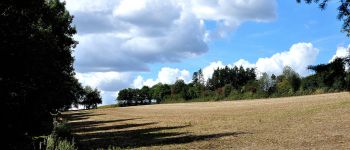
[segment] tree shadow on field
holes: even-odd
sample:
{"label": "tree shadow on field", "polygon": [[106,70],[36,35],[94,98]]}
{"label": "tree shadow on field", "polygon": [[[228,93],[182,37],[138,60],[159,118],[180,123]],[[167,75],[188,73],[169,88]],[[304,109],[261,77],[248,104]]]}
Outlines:
{"label": "tree shadow on field", "polygon": [[70,121],[80,120],[84,120],[90,118],[88,117],[97,116],[101,116],[105,114],[97,114],[89,112],[76,112],[72,113],[73,112],[66,114],[62,114],[62,117],[65,118]]}
{"label": "tree shadow on field", "polygon": [[162,145],[181,144],[189,143],[197,141],[202,141],[207,140],[229,136],[233,136],[236,137],[241,134],[250,134],[246,132],[232,132],[212,134],[198,135],[192,135],[187,132],[163,132],[165,131],[175,129],[184,128],[187,126],[174,126],[172,127],[158,127],[132,130],[111,132],[101,132],[85,134],[79,136],[79,142],[78,146],[82,149],[97,149],[101,148],[105,149],[110,146],[114,146],[122,148],[134,148],[152,146]]}
{"label": "tree shadow on field", "polygon": [[[106,149],[111,146],[113,147],[128,148],[137,148],[142,147],[162,145],[181,144],[189,143],[197,141],[202,141],[224,137],[231,136],[236,137],[242,134],[252,134],[247,132],[230,132],[210,134],[199,135],[195,135],[188,132],[179,132],[178,130],[185,128],[190,127],[190,125],[177,126],[154,126],[158,122],[154,122],[138,123],[137,124],[131,123],[126,123],[114,125],[108,125],[115,123],[133,120],[141,119],[143,118],[118,119],[114,120],[94,121],[84,119],[79,121],[79,118],[86,118],[96,115],[89,113],[78,113],[73,114],[69,114],[72,116],[65,116],[74,121],[68,123],[72,128],[73,132],[82,134],[75,134],[78,149]],[[135,130],[134,127],[138,127]]]}

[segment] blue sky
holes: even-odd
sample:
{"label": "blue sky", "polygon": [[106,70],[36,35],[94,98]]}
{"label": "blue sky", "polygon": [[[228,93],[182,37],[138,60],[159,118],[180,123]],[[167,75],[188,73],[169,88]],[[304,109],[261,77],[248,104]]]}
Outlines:
{"label": "blue sky", "polygon": [[189,82],[194,71],[202,68],[209,79],[214,68],[225,66],[242,65],[246,67],[256,67],[258,71],[279,74],[284,65],[289,65],[303,76],[310,74],[304,67],[321,63],[328,63],[335,55],[340,56],[345,55],[349,48],[350,40],[344,33],[340,32],[342,22],[336,19],[337,13],[337,1],[332,1],[326,9],[321,11],[316,4],[308,5],[303,3],[299,4],[292,0],[288,1],[280,0],[249,0],[245,1],[237,0],[180,1],[172,0],[123,0],[119,1],[105,0],[90,2],[82,0],[67,0],[67,8],[75,16],[73,24],[77,27],[78,33],[75,37],[80,43],[75,50],[74,55],[76,59],[75,64],[78,79],[85,85],[95,87],[102,91],[103,104],[115,103],[116,94],[121,89],[130,87],[138,88],[144,85],[151,86],[158,82],[171,83],[179,78]]}

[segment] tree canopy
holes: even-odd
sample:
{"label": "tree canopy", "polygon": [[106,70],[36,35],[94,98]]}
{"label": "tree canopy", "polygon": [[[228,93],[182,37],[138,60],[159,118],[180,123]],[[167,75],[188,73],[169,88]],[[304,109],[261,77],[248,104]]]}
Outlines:
{"label": "tree canopy", "polygon": [[87,87],[84,87],[84,93],[82,99],[80,103],[82,105],[87,109],[95,109],[97,108],[97,104],[101,104],[102,103],[102,99],[100,95],[100,91],[97,89],[96,88],[94,89],[89,86],[85,86]]}
{"label": "tree canopy", "polygon": [[5,130],[12,133],[6,138],[9,149],[28,149],[28,142],[30,137],[49,133],[52,129],[52,119],[50,113],[54,113],[59,110],[68,108],[81,97],[81,86],[74,76],[72,49],[77,43],[73,38],[76,30],[71,24],[73,18],[65,8],[65,3],[58,0],[33,0],[21,1],[5,0],[0,2],[0,47],[1,51],[0,60],[1,69],[0,74],[0,93],[4,110],[8,114],[4,116]]}

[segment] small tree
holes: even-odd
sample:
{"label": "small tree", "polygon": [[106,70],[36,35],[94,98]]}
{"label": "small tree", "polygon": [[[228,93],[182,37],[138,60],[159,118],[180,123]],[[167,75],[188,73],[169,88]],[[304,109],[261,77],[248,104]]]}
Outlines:
{"label": "small tree", "polygon": [[178,95],[182,98],[186,100],[189,99],[189,95],[188,92],[189,88],[188,87],[184,81],[185,80],[179,79],[178,79],[171,88],[171,94],[174,95]]}
{"label": "small tree", "polygon": [[232,85],[230,84],[226,84],[224,87],[224,95],[225,97],[229,96],[232,90],[234,89]]}
{"label": "small tree", "polygon": [[266,92],[268,92],[274,85],[275,84],[274,81],[275,75],[273,78],[271,75],[271,77],[266,73],[264,72],[260,78],[259,80],[259,84],[261,89],[262,90]]}
{"label": "small tree", "polygon": [[97,108],[97,104],[101,104],[102,103],[102,99],[100,95],[100,91],[99,91],[95,88],[96,89],[92,89],[90,86],[86,86],[84,89],[85,95],[82,100],[81,103],[86,109],[95,109]]}
{"label": "small tree", "polygon": [[283,70],[283,71],[282,75],[278,76],[277,79],[277,85],[276,83],[278,93],[282,95],[288,94],[288,95],[293,93],[299,90],[301,83],[301,79],[299,76],[299,74],[294,71],[291,67],[287,66],[285,66]]}
{"label": "small tree", "polygon": [[299,74],[294,71],[291,67],[287,66],[285,66],[283,70],[283,74],[285,78],[288,82],[290,86],[291,87],[293,92],[296,92],[299,88],[301,84],[301,77],[300,79]]}

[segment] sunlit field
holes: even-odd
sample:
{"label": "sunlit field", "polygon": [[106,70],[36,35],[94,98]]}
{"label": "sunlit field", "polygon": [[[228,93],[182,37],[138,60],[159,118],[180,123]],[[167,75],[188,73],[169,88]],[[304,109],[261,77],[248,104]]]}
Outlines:
{"label": "sunlit field", "polygon": [[108,108],[85,111],[75,111],[64,113],[73,129],[79,148],[86,149],[108,148],[110,146],[125,148],[148,149],[264,149],[345,149],[350,148],[350,93],[339,93],[294,97],[252,100],[212,102],[190,103],[166,104],[125,107]]}

